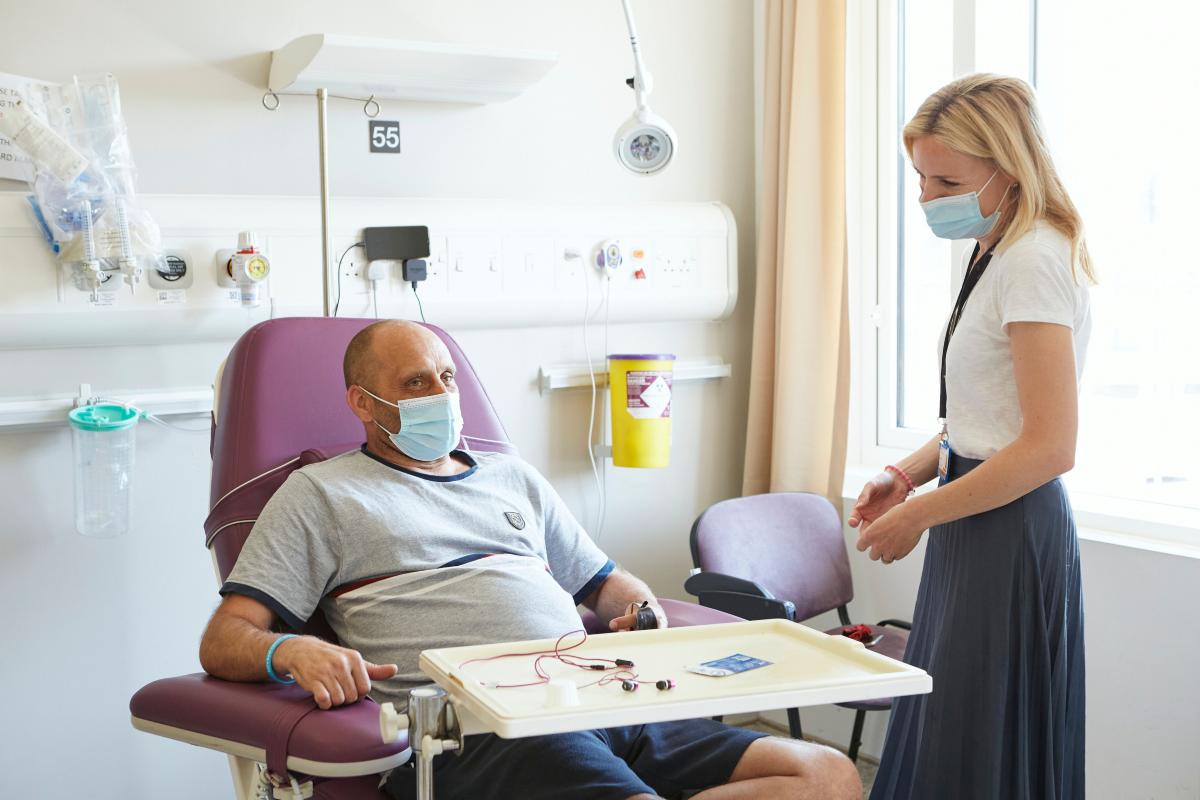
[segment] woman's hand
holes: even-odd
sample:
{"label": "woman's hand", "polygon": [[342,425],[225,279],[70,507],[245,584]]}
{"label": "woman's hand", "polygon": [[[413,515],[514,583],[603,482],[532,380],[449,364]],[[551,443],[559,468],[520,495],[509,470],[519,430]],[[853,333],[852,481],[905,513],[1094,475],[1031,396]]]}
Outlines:
{"label": "woman's hand", "polygon": [[862,524],[864,532],[867,525],[874,522],[891,509],[904,501],[908,493],[907,485],[890,473],[885,471],[871,479],[864,487],[858,498],[847,523],[853,528],[859,528]]}
{"label": "woman's hand", "polygon": [[860,552],[869,550],[869,558],[889,564],[908,555],[916,546],[927,526],[916,515],[913,504],[902,504],[893,507],[873,521],[863,525],[856,547]]}

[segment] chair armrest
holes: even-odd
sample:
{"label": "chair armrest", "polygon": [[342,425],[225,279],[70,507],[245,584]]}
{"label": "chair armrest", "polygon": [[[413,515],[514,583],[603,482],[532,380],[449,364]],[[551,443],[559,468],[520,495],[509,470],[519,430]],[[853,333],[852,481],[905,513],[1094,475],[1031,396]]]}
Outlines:
{"label": "chair armrest", "polygon": [[795,621],[796,610],[794,604],[789,601],[762,597],[757,595],[735,592],[712,591],[701,593],[698,598],[700,605],[727,613],[746,620],[777,619],[785,619]]}
{"label": "chair armrest", "polygon": [[700,605],[686,601],[663,598],[659,598],[659,602],[668,618],[669,626],[673,628],[687,627],[732,622],[743,622],[746,618],[717,609]]}
{"label": "chair armrest", "polygon": [[886,619],[877,623],[877,626],[889,626],[902,628],[902,629],[911,631],[912,627],[912,623],[908,621],[893,619]]}
{"label": "chair armrest", "polygon": [[[694,603],[666,598],[657,598],[667,616],[669,626],[673,628],[731,622],[742,622],[744,618],[716,609],[702,606]],[[580,615],[585,629],[589,635],[610,633],[607,620],[601,621],[591,610],[581,610]]]}
{"label": "chair armrest", "polygon": [[750,580],[715,572],[707,572],[701,571],[689,576],[684,585],[685,591],[698,597],[703,594],[711,592],[732,592],[760,597],[773,600],[773,595],[759,584]]}
{"label": "chair armrest", "polygon": [[240,683],[221,680],[199,673],[154,681],[138,691],[129,702],[134,728],[264,763],[269,745],[279,740],[278,720],[316,709],[301,718],[286,740],[288,770],[323,777],[345,777],[373,774],[398,766],[408,760],[407,733],[402,733],[397,743],[384,744],[380,733],[378,704],[368,698],[326,711],[317,710],[310,694],[297,686],[261,683]]}

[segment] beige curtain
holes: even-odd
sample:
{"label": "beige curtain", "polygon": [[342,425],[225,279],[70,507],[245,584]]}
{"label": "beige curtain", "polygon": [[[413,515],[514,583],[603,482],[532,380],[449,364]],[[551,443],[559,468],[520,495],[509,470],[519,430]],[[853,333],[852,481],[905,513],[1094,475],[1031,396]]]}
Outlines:
{"label": "beige curtain", "polygon": [[846,263],[845,165],[845,8],[843,0],[767,0],[766,21],[762,179],[758,227],[753,351],[743,491],[748,494],[776,491],[808,491],[828,496],[839,508],[845,461],[849,396],[849,344]]}

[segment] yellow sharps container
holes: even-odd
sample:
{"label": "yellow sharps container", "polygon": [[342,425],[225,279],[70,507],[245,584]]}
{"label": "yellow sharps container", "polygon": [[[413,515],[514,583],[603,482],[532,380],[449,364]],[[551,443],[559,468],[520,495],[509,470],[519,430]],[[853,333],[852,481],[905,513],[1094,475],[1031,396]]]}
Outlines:
{"label": "yellow sharps container", "polygon": [[608,356],[612,422],[612,455],[614,467],[660,468],[669,466],[671,436],[671,402],[674,354],[612,354]]}

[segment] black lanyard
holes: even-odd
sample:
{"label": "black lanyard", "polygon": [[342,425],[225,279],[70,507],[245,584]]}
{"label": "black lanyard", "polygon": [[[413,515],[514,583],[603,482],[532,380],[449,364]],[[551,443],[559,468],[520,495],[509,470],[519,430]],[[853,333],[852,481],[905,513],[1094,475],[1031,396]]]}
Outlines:
{"label": "black lanyard", "polygon": [[[950,339],[956,328],[968,299],[991,260],[993,248],[986,252],[977,263],[972,263],[968,269],[954,308],[948,324],[943,346],[940,373],[941,378],[940,389],[940,407],[939,420],[945,422],[947,411],[946,360]],[[974,262],[979,247],[978,242],[971,254],[971,261]]]}

